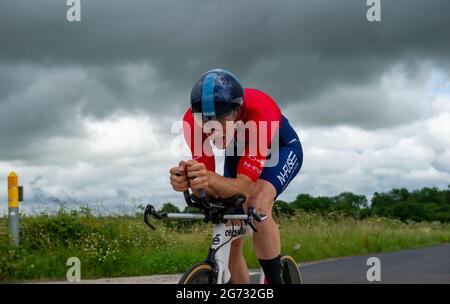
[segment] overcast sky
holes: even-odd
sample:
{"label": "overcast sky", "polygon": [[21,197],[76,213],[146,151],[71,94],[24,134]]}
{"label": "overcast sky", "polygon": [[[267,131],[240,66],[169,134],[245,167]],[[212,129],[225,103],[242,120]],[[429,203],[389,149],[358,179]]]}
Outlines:
{"label": "overcast sky", "polygon": [[181,195],[173,192],[168,182],[168,169],[184,157],[180,151],[179,135],[171,129],[189,105],[190,88],[205,70],[220,67],[228,69],[239,77],[244,86],[261,89],[273,97],[299,133],[304,147],[304,165],[301,173],[280,198],[291,200],[299,193],[333,195],[347,190],[367,195],[396,187],[419,188],[425,186],[447,187],[450,182],[450,8],[449,0],[381,0],[381,22],[366,21],[366,0],[245,0],[181,0],[145,1],[81,0],[81,22],[66,22],[66,0],[0,0],[0,201],[6,201],[6,176],[12,169],[18,173],[30,203],[55,198],[109,202],[116,201],[130,202],[150,198],[158,205],[170,200],[181,206]]}

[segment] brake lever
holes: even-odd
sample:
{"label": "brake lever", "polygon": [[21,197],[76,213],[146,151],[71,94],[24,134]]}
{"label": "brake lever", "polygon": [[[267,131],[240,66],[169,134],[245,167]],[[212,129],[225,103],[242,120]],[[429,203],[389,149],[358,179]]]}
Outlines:
{"label": "brake lever", "polygon": [[267,219],[267,215],[262,214],[258,214],[256,213],[251,215],[255,218],[256,221],[261,222],[266,220]]}
{"label": "brake lever", "polygon": [[247,220],[245,220],[246,224],[249,225],[252,230],[256,233],[258,232],[258,231],[253,223],[253,217],[254,209],[256,209],[252,206],[248,208],[247,215]]}
{"label": "brake lever", "polygon": [[254,219],[258,222],[261,222],[266,220],[267,219],[267,215],[263,214],[258,214],[255,207],[253,207],[253,206],[249,208],[249,212]]}
{"label": "brake lever", "polygon": [[152,215],[156,217],[158,219],[162,219],[166,217],[168,215],[165,213],[161,213],[157,212],[155,208],[150,204],[146,206],[144,213],[144,221],[148,226],[154,230],[156,230],[156,229],[150,222],[150,216]]}
{"label": "brake lever", "polygon": [[156,230],[156,229],[150,222],[149,218],[152,213],[153,210],[154,212],[154,207],[150,204],[146,206],[144,213],[144,221],[151,229]]}

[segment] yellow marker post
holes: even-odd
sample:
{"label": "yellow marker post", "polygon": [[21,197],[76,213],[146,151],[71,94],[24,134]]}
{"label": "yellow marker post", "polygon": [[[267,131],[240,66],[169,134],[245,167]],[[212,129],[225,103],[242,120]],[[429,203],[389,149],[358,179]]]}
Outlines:
{"label": "yellow marker post", "polygon": [[8,177],[8,207],[11,208],[18,208],[19,206],[19,200],[18,181],[18,177],[16,173],[15,172],[11,172]]}
{"label": "yellow marker post", "polygon": [[20,241],[19,236],[19,194],[18,177],[15,172],[11,172],[8,176],[8,208],[9,228],[11,237],[16,245],[17,247]]}

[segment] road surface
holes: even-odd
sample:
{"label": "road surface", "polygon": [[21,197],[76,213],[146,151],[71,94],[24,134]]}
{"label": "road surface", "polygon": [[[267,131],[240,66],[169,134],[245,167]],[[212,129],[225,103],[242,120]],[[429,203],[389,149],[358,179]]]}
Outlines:
{"label": "road surface", "polygon": [[450,244],[441,246],[419,249],[405,250],[397,252],[375,254],[338,259],[333,261],[327,261],[315,264],[306,265],[300,268],[305,283],[369,283],[367,279],[367,270],[371,267],[366,265],[367,261],[369,257],[378,257],[381,265],[380,269],[381,279],[381,283],[450,283]]}
{"label": "road surface", "polygon": [[[363,256],[357,256],[300,264],[300,267],[304,283],[309,284],[319,283],[324,284],[357,283],[372,283],[367,280],[367,272],[371,266],[367,266],[367,260],[371,257],[377,257],[380,261],[380,273],[381,283],[423,283],[427,284],[434,283],[450,283],[450,244],[440,246],[418,249],[404,250],[396,252],[374,254]],[[84,280],[79,283],[96,284],[124,284],[129,283],[133,284],[160,283],[177,283],[182,274],[175,274],[171,275],[161,275],[134,277],[117,278],[90,280]],[[251,274],[251,280],[254,284],[258,282],[256,271],[252,269]],[[68,283],[66,282],[49,282],[52,283]]]}

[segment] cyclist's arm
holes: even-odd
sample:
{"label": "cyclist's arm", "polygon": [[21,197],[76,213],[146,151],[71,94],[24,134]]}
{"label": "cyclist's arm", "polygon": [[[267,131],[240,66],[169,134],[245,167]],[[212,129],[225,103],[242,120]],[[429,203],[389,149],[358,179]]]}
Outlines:
{"label": "cyclist's arm", "polygon": [[194,195],[200,197],[199,189],[207,190],[205,191],[211,196],[211,192],[217,196],[224,198],[230,197],[239,194],[249,195],[253,182],[251,178],[242,174],[238,174],[236,178],[230,178],[224,177],[212,171],[207,170],[206,165],[195,160],[190,160],[181,162],[186,165],[188,169],[188,176],[190,179],[190,185]]}
{"label": "cyclist's arm", "polygon": [[208,187],[220,196],[220,197],[225,198],[240,194],[242,194],[248,197],[250,193],[253,182],[248,176],[242,174],[238,174],[236,178],[230,178],[224,177],[216,173],[209,171],[208,174]]}
{"label": "cyclist's arm", "polygon": [[[206,194],[210,197],[218,198],[220,197],[219,194],[210,187],[207,187],[205,190]],[[194,194],[198,197],[199,197],[199,193],[196,192],[198,191],[194,191]]]}

